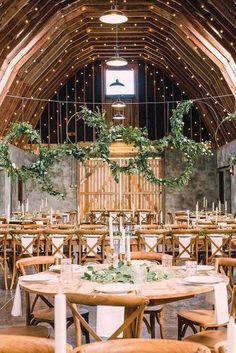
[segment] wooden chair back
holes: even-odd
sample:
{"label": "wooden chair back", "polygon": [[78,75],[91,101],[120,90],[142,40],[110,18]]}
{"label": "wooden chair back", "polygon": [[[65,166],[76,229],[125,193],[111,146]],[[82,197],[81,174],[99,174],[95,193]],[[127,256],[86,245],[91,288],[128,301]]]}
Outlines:
{"label": "wooden chair back", "polygon": [[172,246],[173,263],[176,264],[180,262],[182,262],[186,260],[198,261],[198,242],[199,236],[196,234],[190,234],[186,233],[185,235],[184,231],[181,237],[181,234],[172,234],[171,238]]}
{"label": "wooden chair back", "polygon": [[96,341],[102,341],[102,339],[96,332],[85,320],[81,315],[78,310],[78,305],[99,306],[97,305],[107,306],[111,306],[124,307],[125,311],[124,320],[123,324],[108,338],[108,340],[117,339],[122,332],[125,338],[137,338],[141,337],[143,316],[145,307],[147,306],[149,302],[148,298],[144,297],[137,296],[131,295],[117,295],[91,294],[75,294],[67,294],[67,302],[71,309],[73,314],[76,332],[76,341],[78,346],[81,345],[81,327],[84,327],[89,333]]}
{"label": "wooden chair back", "polygon": [[222,258],[216,258],[215,263],[215,267],[216,271],[226,275],[229,279],[229,289],[231,293],[231,295],[233,290],[235,283],[236,285],[234,278],[234,271],[236,267],[236,258],[220,257]]}
{"label": "wooden chair back", "polygon": [[76,233],[78,237],[79,259],[79,264],[90,261],[101,262],[101,264],[104,260],[105,256],[105,243],[106,237],[109,234],[107,230],[84,230],[80,229]]}
{"label": "wooden chair back", "polygon": [[36,256],[38,257],[33,257],[21,259],[16,262],[16,266],[19,270],[22,276],[26,275],[27,274],[26,270],[30,267],[35,269],[36,272],[40,272],[44,271],[48,269],[50,265],[56,264],[58,261],[58,259],[53,256]]}
{"label": "wooden chair back", "polygon": [[165,252],[166,238],[166,234],[162,231],[154,231],[148,230],[150,231],[146,231],[138,232],[138,238],[139,250],[141,251],[152,252],[156,253],[157,252]]}
{"label": "wooden chair back", "polygon": [[72,256],[72,244],[73,238],[75,235],[75,231],[70,229],[64,229],[59,228],[55,229],[45,229],[43,233],[45,237],[46,247],[46,253],[45,251],[46,256],[52,256],[62,258],[71,258]]}
{"label": "wooden chair back", "polygon": [[0,230],[0,269],[2,270],[4,278],[4,283],[5,289],[8,289],[8,284],[7,280],[8,276],[8,257],[9,257],[7,252],[8,238],[8,230],[4,229],[6,230],[1,229],[3,230]]}
{"label": "wooden chair back", "polygon": [[[0,352],[9,353],[54,353],[55,351],[55,341],[51,339],[38,337],[23,336],[1,335],[0,340]],[[66,353],[72,353],[73,349],[71,345],[67,344],[67,348]]]}
{"label": "wooden chair back", "polygon": [[[231,244],[232,234],[228,233],[225,236],[223,231],[222,233],[217,232],[217,236],[219,235],[223,236],[221,238],[215,237],[214,236],[214,230],[213,233],[208,233],[205,235],[205,239],[206,259],[206,263],[208,264],[212,264],[215,260],[216,257],[230,257],[231,255]],[[220,242],[216,239],[221,239],[221,241]]]}
{"label": "wooden chair back", "polygon": [[177,340],[155,339],[142,339],[125,339],[113,341],[91,343],[91,344],[84,345],[75,349],[73,353],[210,353],[209,348],[198,343],[175,341]]}
{"label": "wooden chair back", "polygon": [[131,252],[131,260],[142,260],[155,261],[161,263],[162,261],[162,253],[146,252],[142,251],[139,251],[135,252]]}

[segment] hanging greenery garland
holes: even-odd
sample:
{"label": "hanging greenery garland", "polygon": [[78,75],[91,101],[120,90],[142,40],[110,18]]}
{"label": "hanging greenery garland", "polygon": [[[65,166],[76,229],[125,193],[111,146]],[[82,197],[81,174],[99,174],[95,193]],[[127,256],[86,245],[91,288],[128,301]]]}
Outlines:
{"label": "hanging greenery garland", "polygon": [[[228,115],[223,119],[222,120],[217,127],[215,134],[215,137],[217,137],[217,134],[221,125],[225,122],[227,121],[231,122],[230,121],[236,120],[236,112],[232,112],[234,113],[228,113]],[[229,160],[229,164],[232,165],[230,164],[236,165],[236,155],[232,155]]]}
{"label": "hanging greenery garland", "polygon": [[[148,139],[147,130],[135,127],[119,125],[107,126],[105,122],[105,113],[98,110],[94,112],[83,106],[80,112],[76,114],[78,118],[83,119],[86,125],[95,128],[97,137],[96,141],[85,147],[74,144],[63,144],[56,147],[50,148],[41,145],[41,141],[40,137],[30,124],[24,123],[17,123],[13,124],[11,129],[5,137],[0,143],[0,163],[6,170],[9,176],[14,178],[18,177],[24,182],[30,179],[35,179],[40,185],[42,190],[52,195],[59,195],[63,197],[66,196],[55,188],[50,178],[50,171],[55,162],[62,160],[67,156],[72,156],[83,164],[91,158],[98,158],[108,164],[111,169],[114,178],[118,183],[121,172],[129,174],[140,173],[150,182],[156,184],[174,187],[180,187],[188,183],[194,170],[194,166],[198,158],[202,156],[211,154],[210,147],[207,143],[198,143],[185,137],[183,133],[183,116],[188,113],[193,104],[193,101],[186,101],[178,105],[174,110],[170,120],[171,128],[171,133],[167,136],[159,140],[152,141]],[[173,178],[160,178],[156,177],[149,164],[149,159],[159,156],[168,148],[179,150],[183,153],[185,165],[185,169],[180,176]],[[9,144],[24,136],[33,144],[37,145],[39,152],[38,156],[35,155],[36,160],[31,164],[18,167],[10,161]],[[132,144],[137,150],[137,155],[129,160],[126,166],[120,166],[116,161],[109,159],[110,149],[110,145],[118,138],[122,138],[123,142],[127,144]]]}

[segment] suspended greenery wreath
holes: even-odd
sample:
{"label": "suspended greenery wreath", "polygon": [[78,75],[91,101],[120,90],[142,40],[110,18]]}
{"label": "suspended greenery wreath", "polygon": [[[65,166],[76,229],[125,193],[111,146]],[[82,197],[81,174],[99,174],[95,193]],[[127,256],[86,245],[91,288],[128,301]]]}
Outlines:
{"label": "suspended greenery wreath", "polygon": [[[236,120],[236,112],[232,112],[234,113],[230,113],[223,119],[222,120],[217,127],[217,128],[215,132],[215,136],[216,138],[220,127],[224,122],[229,121]],[[236,165],[236,155],[232,155],[229,160],[229,164],[232,165],[230,164]]]}
{"label": "suspended greenery wreath", "polygon": [[[188,183],[194,170],[194,166],[198,158],[202,156],[211,154],[210,146],[206,143],[198,143],[185,137],[183,133],[183,116],[188,113],[193,104],[193,101],[186,101],[178,105],[174,110],[170,120],[171,128],[171,133],[167,136],[159,140],[153,141],[149,140],[147,134],[147,130],[129,126],[117,125],[108,126],[105,122],[105,113],[98,110],[94,112],[83,106],[80,112],[76,114],[78,118],[83,119],[86,125],[96,129],[97,137],[96,141],[85,147],[74,144],[64,144],[50,148],[41,145],[40,137],[30,124],[24,123],[17,123],[13,124],[9,132],[0,143],[0,163],[6,170],[11,177],[18,177],[24,182],[32,178],[36,180],[40,185],[42,190],[52,195],[66,196],[61,192],[56,190],[50,178],[50,171],[55,162],[62,160],[67,156],[71,156],[83,163],[90,159],[95,157],[101,159],[110,166],[114,178],[118,183],[121,172],[131,174],[138,173],[142,173],[144,177],[152,183],[162,185],[174,187],[180,187]],[[156,177],[149,164],[149,159],[161,155],[167,147],[179,150],[183,153],[185,164],[185,169],[178,177],[172,178],[160,178]],[[39,153],[32,164],[19,167],[10,161],[9,144],[24,136],[33,144],[38,146]],[[115,161],[109,158],[110,148],[110,144],[120,136],[125,144],[133,144],[137,150],[137,154],[134,158],[130,158],[126,166],[121,166]]]}

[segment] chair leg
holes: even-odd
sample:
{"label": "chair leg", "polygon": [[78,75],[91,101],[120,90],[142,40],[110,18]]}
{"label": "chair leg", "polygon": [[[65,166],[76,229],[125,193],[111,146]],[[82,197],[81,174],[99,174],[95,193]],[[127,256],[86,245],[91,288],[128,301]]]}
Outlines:
{"label": "chair leg", "polygon": [[154,339],[155,337],[155,314],[151,313],[150,316],[150,328],[151,338]]}
{"label": "chair leg", "polygon": [[[81,327],[82,333],[85,337],[86,344],[90,343],[90,339],[89,332],[83,327],[82,328]],[[89,322],[89,313],[84,314],[82,315],[88,324]]]}
{"label": "chair leg", "polygon": [[163,327],[164,320],[163,311],[158,312],[160,313],[156,313],[156,319],[160,329],[160,336],[162,340],[164,338]]}

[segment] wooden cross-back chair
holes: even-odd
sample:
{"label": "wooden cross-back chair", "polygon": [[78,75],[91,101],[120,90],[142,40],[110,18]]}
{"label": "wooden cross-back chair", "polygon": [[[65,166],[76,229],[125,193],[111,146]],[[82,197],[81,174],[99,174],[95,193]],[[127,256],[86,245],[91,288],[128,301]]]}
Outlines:
{"label": "wooden cross-back chair", "polygon": [[9,239],[8,238],[8,230],[2,230],[0,228],[0,269],[2,270],[4,279],[4,285],[5,289],[8,289],[8,278],[9,274],[11,277],[11,274],[8,267],[8,260],[10,259],[11,253],[12,255],[11,249],[8,249],[7,247]]}
{"label": "wooden cross-back chair", "polygon": [[178,234],[172,233],[171,238],[172,243],[172,247],[173,263],[177,264],[186,260],[198,261],[198,245],[199,235],[197,234],[193,234],[185,233],[183,232],[182,234]]}
{"label": "wooden cross-back chair", "polygon": [[[154,305],[156,306],[147,306],[145,309],[144,314],[149,316],[149,321],[145,318],[145,315],[143,320],[151,336],[151,338],[155,338],[155,327],[156,321],[159,326],[160,330],[160,337],[162,338],[164,337],[163,330],[163,306],[159,305]],[[156,262],[156,263],[161,264],[162,260],[162,255],[164,254],[152,252],[138,251],[136,252],[131,252],[131,260],[144,260]]]}
{"label": "wooden cross-back chair", "polygon": [[75,230],[67,229],[63,229],[59,228],[55,229],[51,229],[45,229],[43,232],[45,239],[46,248],[45,253],[47,255],[54,256],[62,258],[72,258],[72,245],[73,239],[75,236]]}
{"label": "wooden cross-back chair", "polygon": [[[37,325],[43,322],[47,323],[54,328],[54,306],[49,299],[42,295],[35,295],[32,304],[31,303],[30,293],[26,292],[27,313],[26,317],[26,321],[27,325]],[[27,275],[27,269],[35,269],[36,273],[43,270],[47,270],[49,266],[58,263],[58,259],[53,256],[40,256],[31,258],[21,259],[17,261],[17,267],[22,275]],[[70,310],[68,308],[66,313],[67,317],[67,328],[73,324],[73,316]],[[80,314],[88,323],[89,317],[89,312],[85,309],[80,309]],[[46,309],[36,309],[36,304],[40,298],[46,306]],[[89,337],[87,331],[83,329],[82,333],[85,335],[87,344],[89,341]]]}
{"label": "wooden cross-back chair", "polygon": [[79,260],[79,264],[90,261],[98,262],[102,263],[104,261],[105,255],[105,242],[106,238],[109,234],[107,230],[81,230],[83,229],[76,231],[78,242]]}
{"label": "wooden cross-back chair", "polygon": [[[139,231],[137,232],[138,236],[139,251],[140,250],[141,251],[145,250],[147,252],[160,252],[164,253],[165,252],[166,240],[166,234],[168,233],[162,230],[154,230],[149,229],[151,230],[145,230]],[[157,250],[161,249],[161,251]]]}
{"label": "wooden cross-back chair", "polygon": [[200,343],[185,342],[181,342],[174,340],[146,339],[142,339],[124,339],[117,341],[98,342],[92,343],[88,345],[83,345],[75,349],[73,353],[210,353],[210,351],[207,347]]}
{"label": "wooden cross-back chair", "polygon": [[103,224],[105,221],[105,216],[104,211],[99,211],[100,210],[96,211],[91,211],[90,216],[91,223],[98,224]]}
{"label": "wooden cross-back chair", "polygon": [[[45,323],[49,324],[54,329],[54,306],[52,302],[46,296],[42,295],[35,295],[31,305],[31,298],[30,293],[26,292],[27,313],[26,317],[26,321],[27,325],[37,325],[40,323]],[[36,273],[47,270],[50,266],[58,263],[58,258],[51,256],[37,256],[39,257],[27,258],[18,260],[16,265],[20,272],[23,276],[27,275],[27,269],[32,273],[32,269],[34,269]],[[67,328],[73,324],[73,316],[70,310],[67,308]],[[81,309],[80,312],[84,319],[88,321],[89,315],[87,309]],[[37,309],[36,305],[39,299],[46,305],[46,308],[41,309]],[[86,337],[86,341],[88,344],[89,340],[88,333],[83,329],[83,333]]]}
{"label": "wooden cross-back chair", "polygon": [[119,295],[89,294],[75,294],[67,294],[67,302],[73,313],[76,332],[76,342],[78,346],[81,345],[81,329],[83,326],[96,341],[102,341],[102,339],[96,332],[84,319],[79,313],[77,305],[99,306],[100,305],[105,306],[109,306],[124,307],[125,311],[123,324],[108,338],[108,340],[117,339],[122,332],[125,338],[136,338],[141,337],[143,316],[145,307],[147,306],[149,302],[148,298],[144,297],[137,296],[131,295]]}
{"label": "wooden cross-back chair", "polygon": [[[214,263],[215,259],[217,256],[224,257],[230,257],[231,255],[231,240],[233,235],[229,233],[230,234],[219,233],[215,232],[217,233],[208,234],[210,233],[205,234],[205,239],[206,259],[206,264],[210,264]],[[217,242],[217,239],[220,239],[220,243]]]}
{"label": "wooden cross-back chair", "polygon": [[14,285],[16,278],[17,271],[16,270],[16,262],[20,259],[26,257],[30,257],[39,256],[42,251],[41,245],[42,237],[42,230],[37,229],[33,230],[32,229],[22,230],[23,229],[18,230],[12,229],[10,233],[12,245],[12,279],[10,287],[12,289]]}
{"label": "wooden cross-back chair", "polygon": [[[199,327],[201,331],[211,328],[217,328],[220,326],[224,326],[228,323],[221,325],[216,324],[215,317],[215,311],[212,309],[207,310],[207,309],[195,310],[183,310],[178,313],[178,339],[182,339],[185,335],[187,329],[189,326],[196,335],[197,331],[196,327]],[[236,318],[236,287],[232,287],[232,283],[233,278],[232,277],[233,271],[236,266],[236,259],[222,258],[216,259],[216,270],[221,273],[223,273],[229,276],[229,280],[229,284],[227,288],[230,295],[231,310],[231,314]]]}

